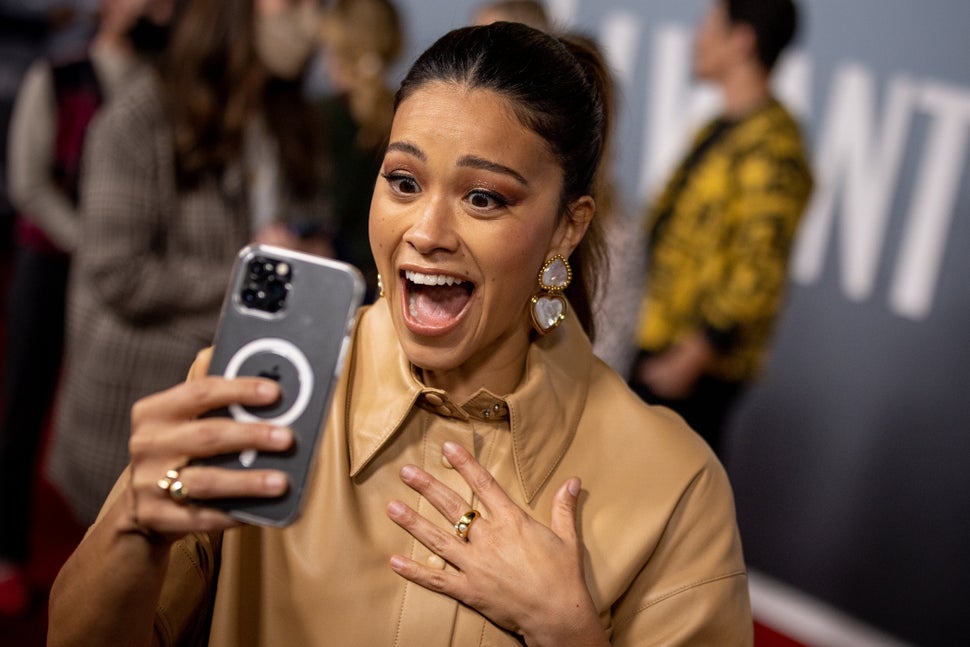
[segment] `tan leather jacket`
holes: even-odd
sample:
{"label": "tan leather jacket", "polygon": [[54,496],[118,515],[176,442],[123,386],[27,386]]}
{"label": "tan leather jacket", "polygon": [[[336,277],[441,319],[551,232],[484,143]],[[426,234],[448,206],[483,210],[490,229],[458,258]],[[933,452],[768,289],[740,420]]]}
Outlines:
{"label": "tan leather jacket", "polygon": [[381,301],[361,315],[351,354],[328,420],[302,518],[286,529],[243,528],[224,533],[220,552],[207,536],[188,537],[174,546],[170,570],[157,611],[156,627],[164,644],[182,644],[207,632],[207,609],[212,606],[210,645],[353,645],[369,646],[520,645],[519,639],[453,599],[410,583],[389,570],[388,559],[394,552],[434,563],[430,552],[386,517],[385,507],[393,499],[402,500],[433,519],[437,513],[399,480],[399,469],[406,463],[418,464],[471,501],[471,488],[441,458],[441,443],[452,439],[471,449],[516,502],[547,525],[555,491],[571,475],[581,476],[580,523],[586,554],[586,579],[605,631],[615,645],[751,645],[752,625],[745,571],[730,488],[725,473],[707,446],[668,410],[647,408],[591,351],[589,342],[574,319],[532,345],[523,384],[513,393],[499,398],[483,390],[467,402],[453,402],[445,391],[424,387],[398,346],[385,302]]}

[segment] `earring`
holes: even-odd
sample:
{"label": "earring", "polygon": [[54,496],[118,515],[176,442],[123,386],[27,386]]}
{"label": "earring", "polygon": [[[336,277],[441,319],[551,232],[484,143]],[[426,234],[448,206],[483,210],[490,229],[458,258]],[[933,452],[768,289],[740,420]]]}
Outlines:
{"label": "earring", "polygon": [[384,297],[385,295],[381,277],[380,273],[378,273],[377,276],[377,284],[379,292],[379,297]]}
{"label": "earring", "polygon": [[539,333],[544,335],[554,329],[565,319],[566,311],[566,300],[562,293],[571,282],[572,271],[565,257],[561,255],[555,255],[546,261],[538,275],[538,280],[540,291],[531,298],[531,313],[534,327]]}

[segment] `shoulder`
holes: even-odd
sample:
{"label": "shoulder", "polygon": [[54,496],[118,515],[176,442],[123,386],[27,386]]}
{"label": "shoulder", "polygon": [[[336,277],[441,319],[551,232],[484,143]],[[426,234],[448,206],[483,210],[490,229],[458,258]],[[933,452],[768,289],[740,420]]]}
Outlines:
{"label": "shoulder", "polygon": [[644,480],[644,486],[678,489],[685,486],[699,473],[706,470],[720,470],[720,464],[705,441],[690,428],[679,415],[668,408],[646,404],[631,390],[619,375],[597,359],[593,364],[587,403],[577,433],[576,443],[582,446],[582,451],[603,461],[612,466],[611,473],[618,474],[625,472],[622,479]]}
{"label": "shoulder", "polygon": [[47,95],[53,95],[53,73],[51,64],[47,59],[39,58],[28,67],[20,84],[18,93],[21,98],[27,95],[35,95],[39,93],[44,93]]}
{"label": "shoulder", "polygon": [[146,70],[141,74],[135,75],[130,84],[125,87],[95,115],[91,128],[92,147],[107,146],[112,150],[126,150],[136,157],[151,155],[155,147],[153,142],[160,136],[169,139],[169,121],[166,115],[159,82],[154,72]]}
{"label": "shoulder", "polygon": [[797,118],[790,112],[786,106],[773,98],[768,104],[739,124],[738,133],[741,141],[756,148],[785,148],[796,146],[800,149],[804,146],[801,128]]}
{"label": "shoulder", "polygon": [[769,104],[740,124],[733,140],[732,149],[738,174],[744,184],[752,186],[788,187],[794,194],[807,196],[812,184],[812,174],[805,140],[798,122],[785,106],[773,99]]}
{"label": "shoulder", "polygon": [[130,81],[101,112],[103,121],[111,123],[116,128],[140,129],[167,122],[160,82],[154,71],[146,69],[141,73],[135,75]]}

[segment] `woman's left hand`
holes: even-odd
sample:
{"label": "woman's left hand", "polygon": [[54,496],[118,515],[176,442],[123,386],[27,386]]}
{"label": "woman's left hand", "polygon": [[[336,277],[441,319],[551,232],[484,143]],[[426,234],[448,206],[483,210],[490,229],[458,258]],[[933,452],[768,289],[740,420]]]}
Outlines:
{"label": "woman's left hand", "polygon": [[[457,536],[456,530],[443,528],[399,501],[390,502],[387,509],[389,517],[437,555],[454,566],[456,570],[436,570],[397,554],[391,558],[391,568],[404,577],[428,589],[446,594],[476,609],[496,624],[523,635],[529,645],[587,645],[608,644],[585,582],[581,542],[576,531],[576,513],[580,482],[575,476],[559,487],[552,508],[549,528],[531,517],[511,499],[486,469],[464,448],[450,442],[443,445],[444,456],[471,487],[479,503],[480,516],[468,528],[467,541]],[[401,469],[402,481],[426,498],[448,521],[456,522],[473,507],[455,492],[418,467],[409,465]]]}

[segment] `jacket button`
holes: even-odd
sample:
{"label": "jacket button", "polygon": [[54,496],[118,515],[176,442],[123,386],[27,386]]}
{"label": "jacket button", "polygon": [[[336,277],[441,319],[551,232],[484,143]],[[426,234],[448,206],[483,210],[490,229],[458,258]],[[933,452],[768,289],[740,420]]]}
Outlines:
{"label": "jacket button", "polygon": [[441,462],[444,467],[448,469],[453,469],[453,466],[447,458],[446,456],[442,455],[441,458]]}
{"label": "jacket button", "polygon": [[441,557],[433,553],[427,557],[426,563],[429,568],[438,569],[444,569],[445,565],[445,561]]}
{"label": "jacket button", "polygon": [[425,399],[431,406],[438,407],[442,405],[444,401],[441,396],[435,393],[429,393],[425,395]]}

